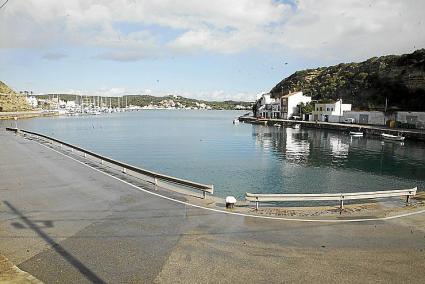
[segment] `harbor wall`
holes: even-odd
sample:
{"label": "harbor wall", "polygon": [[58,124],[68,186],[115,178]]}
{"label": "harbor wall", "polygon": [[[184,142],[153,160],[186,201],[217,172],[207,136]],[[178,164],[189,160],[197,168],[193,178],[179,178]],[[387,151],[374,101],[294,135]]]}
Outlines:
{"label": "harbor wall", "polygon": [[344,114],[344,118],[352,118],[356,121],[354,122],[357,123],[372,125],[379,125],[384,126],[387,119],[385,116],[384,112],[378,111],[345,111]]}
{"label": "harbor wall", "polygon": [[393,135],[401,135],[405,137],[410,140],[416,140],[425,141],[425,130],[419,129],[409,129],[391,128],[383,126],[364,125],[354,124],[333,123],[316,121],[298,121],[294,120],[272,119],[258,119],[253,117],[247,116],[239,117],[239,121],[247,123],[256,124],[269,125],[271,126],[277,123],[286,126],[291,126],[295,124],[301,124],[303,128],[325,129],[345,132],[347,133],[351,131],[362,131],[365,136],[381,136],[381,134],[385,133]]}
{"label": "harbor wall", "polygon": [[52,116],[56,116],[60,114],[56,111],[21,111],[17,112],[0,112],[0,120],[10,120],[15,118],[20,119],[24,119],[37,117]]}
{"label": "harbor wall", "polygon": [[408,123],[413,125],[417,128],[421,129],[425,129],[425,112],[403,112],[399,111],[401,112],[397,112],[397,121],[404,123]]}

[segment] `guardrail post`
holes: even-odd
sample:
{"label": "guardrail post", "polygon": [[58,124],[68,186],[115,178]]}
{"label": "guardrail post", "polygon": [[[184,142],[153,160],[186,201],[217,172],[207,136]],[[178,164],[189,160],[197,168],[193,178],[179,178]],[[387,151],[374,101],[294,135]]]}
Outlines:
{"label": "guardrail post", "polygon": [[256,210],[260,209],[259,208],[259,204],[258,197],[256,197]]}
{"label": "guardrail post", "polygon": [[87,154],[85,152],[84,154],[84,158],[87,158]]}
{"label": "guardrail post", "polygon": [[122,168],[122,173],[126,173],[126,168]]}
{"label": "guardrail post", "polygon": [[103,166],[104,162],[101,158],[100,162]]}
{"label": "guardrail post", "polygon": [[344,203],[344,196],[341,196],[340,199],[340,216],[342,214]]}
{"label": "guardrail post", "polygon": [[204,189],[203,194],[203,199],[207,198],[206,197],[206,191]]}
{"label": "guardrail post", "polygon": [[406,198],[406,205],[410,204],[409,203],[409,199],[410,195],[407,195]]}

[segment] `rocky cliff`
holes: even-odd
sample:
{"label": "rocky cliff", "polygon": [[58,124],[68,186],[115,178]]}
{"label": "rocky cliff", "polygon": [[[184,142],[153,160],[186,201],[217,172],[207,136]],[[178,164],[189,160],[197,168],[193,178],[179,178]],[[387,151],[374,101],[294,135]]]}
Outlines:
{"label": "rocky cliff", "polygon": [[387,99],[389,109],[396,109],[425,111],[425,48],[409,54],[398,56],[392,55],[372,58],[360,63],[346,63],[328,67],[298,71],[276,85],[271,91],[273,97],[277,97],[290,92],[301,90],[307,95],[311,96],[317,100],[334,99],[342,98],[345,103],[352,103],[354,109],[383,109]]}

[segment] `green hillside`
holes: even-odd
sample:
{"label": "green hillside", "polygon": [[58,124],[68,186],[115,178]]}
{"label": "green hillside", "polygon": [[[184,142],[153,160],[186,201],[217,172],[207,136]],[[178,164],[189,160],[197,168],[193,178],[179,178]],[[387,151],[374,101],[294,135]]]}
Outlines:
{"label": "green hillside", "polygon": [[23,96],[18,94],[8,86],[0,80],[0,111],[3,112],[20,111],[24,111],[31,110],[31,108],[26,101],[25,96]]}
{"label": "green hillside", "polygon": [[392,55],[372,58],[360,63],[345,63],[333,66],[299,71],[284,79],[271,90],[272,96],[276,97],[294,91],[301,91],[317,100],[342,98],[344,102],[353,104],[354,109],[383,109],[387,98],[389,109],[396,109],[425,111],[425,49],[421,49],[412,53],[399,56]]}

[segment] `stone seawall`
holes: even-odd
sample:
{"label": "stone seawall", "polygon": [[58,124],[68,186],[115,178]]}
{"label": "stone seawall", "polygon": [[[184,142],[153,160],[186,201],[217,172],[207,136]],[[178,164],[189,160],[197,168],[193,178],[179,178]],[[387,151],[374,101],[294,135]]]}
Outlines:
{"label": "stone seawall", "polygon": [[15,116],[19,119],[24,119],[37,117],[50,116],[57,116],[59,113],[56,111],[20,111],[18,112],[0,112],[0,120],[3,120],[14,119]]}

